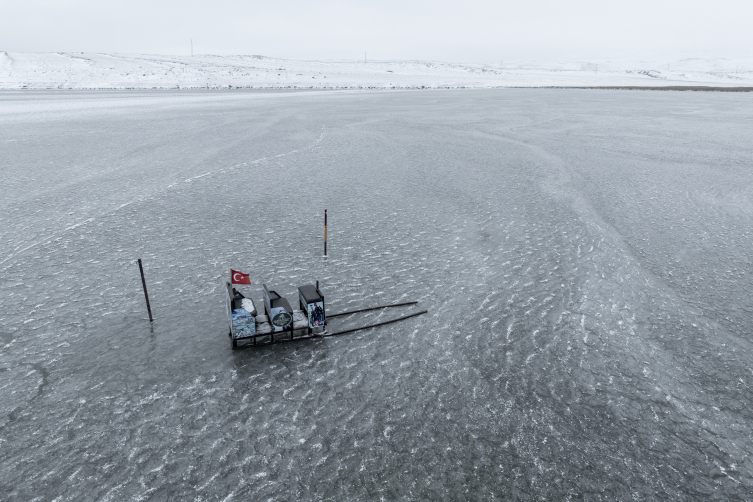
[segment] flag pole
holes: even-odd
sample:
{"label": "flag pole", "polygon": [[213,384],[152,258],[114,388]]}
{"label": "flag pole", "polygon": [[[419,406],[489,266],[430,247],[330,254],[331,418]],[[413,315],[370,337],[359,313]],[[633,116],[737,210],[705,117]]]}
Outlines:
{"label": "flag pole", "polygon": [[146,301],[149,317],[150,322],[153,322],[153,319],[148,296],[143,269],[142,262],[139,257],[138,261],[142,282],[144,292]]}
{"label": "flag pole", "polygon": [[326,258],[327,254],[327,211],[325,208],[324,215],[324,255]]}

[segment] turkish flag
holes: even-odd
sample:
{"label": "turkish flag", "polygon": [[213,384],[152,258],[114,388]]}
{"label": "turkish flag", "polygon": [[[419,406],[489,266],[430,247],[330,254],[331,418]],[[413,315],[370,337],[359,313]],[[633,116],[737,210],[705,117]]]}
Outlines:
{"label": "turkish flag", "polygon": [[251,283],[250,279],[249,274],[245,274],[231,269],[232,284],[245,284],[250,285]]}

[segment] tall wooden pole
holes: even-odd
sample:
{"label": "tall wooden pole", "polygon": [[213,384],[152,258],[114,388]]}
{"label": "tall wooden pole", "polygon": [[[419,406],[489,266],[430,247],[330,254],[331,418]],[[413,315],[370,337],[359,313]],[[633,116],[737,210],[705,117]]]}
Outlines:
{"label": "tall wooden pole", "polygon": [[148,296],[143,269],[142,262],[139,257],[138,263],[140,270],[142,282],[143,287],[148,311],[149,317],[150,322],[153,322],[153,319]]}
{"label": "tall wooden pole", "polygon": [[327,211],[325,208],[324,217],[324,256],[327,256]]}

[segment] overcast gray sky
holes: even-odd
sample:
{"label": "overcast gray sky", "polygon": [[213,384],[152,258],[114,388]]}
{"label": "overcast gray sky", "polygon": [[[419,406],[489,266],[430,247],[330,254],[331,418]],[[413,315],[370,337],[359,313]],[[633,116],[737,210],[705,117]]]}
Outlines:
{"label": "overcast gray sky", "polygon": [[517,61],[526,59],[553,60],[616,58],[636,58],[668,59],[699,56],[753,57],[753,0],[620,0],[520,0],[516,1],[448,0],[433,1],[411,0],[317,1],[283,0],[261,2],[232,0],[0,0],[0,50],[11,52],[52,51],[189,54],[191,38],[196,53],[225,54],[256,54],[297,59],[360,59],[366,50],[370,59],[425,59],[473,62]]}

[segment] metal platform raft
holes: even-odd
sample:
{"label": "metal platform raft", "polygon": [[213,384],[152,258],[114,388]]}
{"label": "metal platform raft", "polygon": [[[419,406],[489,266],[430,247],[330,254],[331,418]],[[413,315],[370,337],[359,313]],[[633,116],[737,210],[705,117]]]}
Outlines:
{"label": "metal platform raft", "polygon": [[[316,285],[305,285],[298,288],[300,309],[292,309],[288,301],[277,293],[263,285],[264,301],[264,314],[258,315],[254,302],[233,287],[230,282],[226,283],[229,330],[233,350],[252,347],[346,334],[399,321],[424,314],[426,310],[374,324],[332,333],[325,331],[327,322],[324,295],[320,292],[318,281]],[[333,314],[328,317],[336,317],[385,308],[414,305],[418,302],[405,302],[396,304],[386,305]]]}

